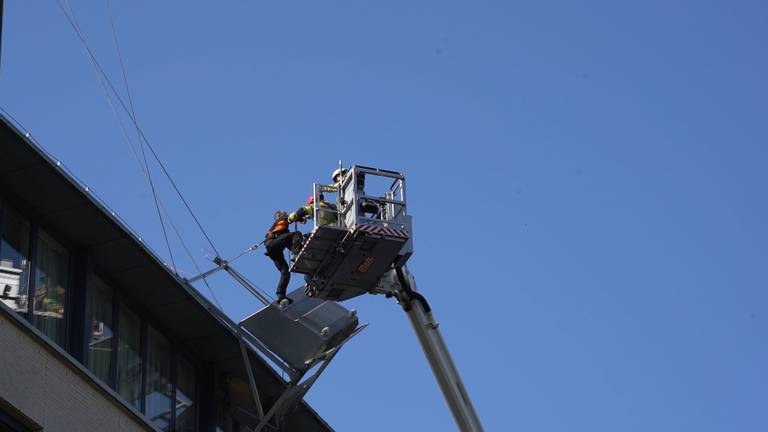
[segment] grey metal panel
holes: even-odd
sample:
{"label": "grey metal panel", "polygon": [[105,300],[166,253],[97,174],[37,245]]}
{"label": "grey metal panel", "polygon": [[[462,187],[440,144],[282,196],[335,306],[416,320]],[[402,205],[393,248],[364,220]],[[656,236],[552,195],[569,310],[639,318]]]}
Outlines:
{"label": "grey metal panel", "polygon": [[[386,272],[397,257],[406,239],[389,237],[366,232],[356,232],[341,247],[342,251],[329,258],[325,265],[314,273],[310,283],[316,291],[315,295],[319,298],[338,301],[346,300],[367,293],[375,287],[382,274]],[[328,251],[329,255],[334,251]]]}
{"label": "grey metal panel", "polygon": [[356,315],[336,303],[307,297],[301,288],[290,293],[289,297],[295,302],[283,309],[273,304],[268,305],[242,321],[241,326],[251,333],[288,364],[298,370],[304,370],[324,352],[332,348],[355,330],[358,322]]}
{"label": "grey metal panel", "polygon": [[326,226],[319,226],[310,235],[305,244],[291,268],[292,272],[312,275],[316,273],[331,252],[336,248],[348,231],[343,229]]}

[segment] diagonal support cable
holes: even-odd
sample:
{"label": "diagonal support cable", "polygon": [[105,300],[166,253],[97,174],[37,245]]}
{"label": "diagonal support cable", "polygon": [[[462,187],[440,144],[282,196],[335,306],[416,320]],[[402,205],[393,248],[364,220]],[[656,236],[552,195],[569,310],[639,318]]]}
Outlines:
{"label": "diagonal support cable", "polygon": [[69,15],[60,0],[56,0],[58,4],[68,21],[75,31],[80,39],[88,55],[92,60],[99,74],[103,77],[105,81],[124,111],[125,111],[136,129],[141,139],[147,146],[158,164],[194,221],[206,240],[217,255],[221,255],[218,250],[194,213],[178,187],[147,138],[139,126],[137,120],[119,94],[101,65],[96,58],[87,41],[77,25]]}
{"label": "diagonal support cable", "polygon": [[[105,98],[117,120],[122,134],[132,151],[134,150],[121,119],[115,107],[105,84],[105,80],[108,81],[108,77],[101,73],[95,58],[92,54],[82,31],[76,18],[74,10],[68,0],[64,0],[68,11],[61,2],[56,0],[65,15],[85,46],[86,50],[89,54],[89,59],[95,70],[98,79],[104,93]],[[147,170],[145,174],[149,180],[150,185],[161,226],[162,232],[172,265],[174,273],[178,274],[177,268],[170,244],[165,226],[159,207],[158,200],[147,165]],[[144,160],[146,166],[146,156]]]}

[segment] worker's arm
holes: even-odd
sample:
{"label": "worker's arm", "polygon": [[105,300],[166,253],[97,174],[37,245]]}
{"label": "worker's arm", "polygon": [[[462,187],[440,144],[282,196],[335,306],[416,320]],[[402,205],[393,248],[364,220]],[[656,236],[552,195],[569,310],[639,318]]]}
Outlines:
{"label": "worker's arm", "polygon": [[313,209],[312,205],[306,205],[308,206],[301,207],[294,212],[289,215],[288,219],[289,223],[297,222],[308,219],[312,219],[313,215]]}

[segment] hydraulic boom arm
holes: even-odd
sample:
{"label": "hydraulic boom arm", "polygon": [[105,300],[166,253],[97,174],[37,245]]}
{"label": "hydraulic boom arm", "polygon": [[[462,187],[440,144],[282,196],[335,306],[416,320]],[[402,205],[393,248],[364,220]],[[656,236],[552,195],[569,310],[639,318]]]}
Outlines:
{"label": "hydraulic boom arm", "polygon": [[479,432],[483,431],[481,423],[450,354],[439,329],[439,325],[432,315],[431,310],[425,298],[416,291],[415,279],[405,267],[401,267],[384,276],[380,285],[382,293],[396,296],[406,312],[422,348],[449,407],[461,432]]}

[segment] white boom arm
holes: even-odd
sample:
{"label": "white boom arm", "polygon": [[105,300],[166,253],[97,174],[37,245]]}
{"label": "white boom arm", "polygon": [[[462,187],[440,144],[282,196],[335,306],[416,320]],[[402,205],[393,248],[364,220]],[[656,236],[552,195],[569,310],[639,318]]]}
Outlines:
{"label": "white boom arm", "polygon": [[396,296],[403,306],[422,347],[424,353],[427,359],[460,431],[465,432],[482,432],[483,428],[439,329],[439,325],[434,318],[426,301],[416,290],[415,278],[405,267],[392,271],[384,276],[379,286],[383,293]]}

